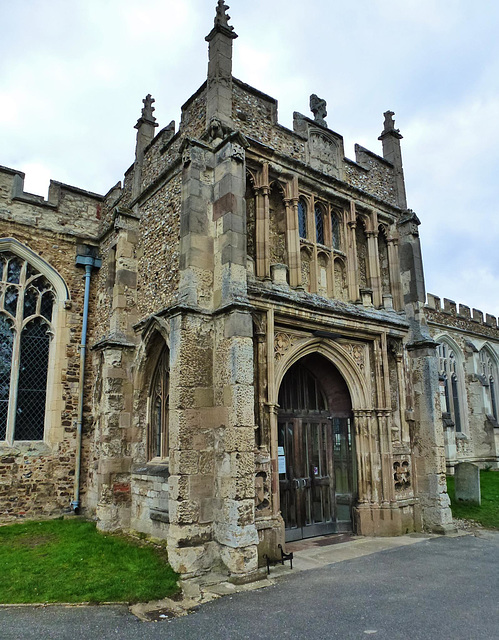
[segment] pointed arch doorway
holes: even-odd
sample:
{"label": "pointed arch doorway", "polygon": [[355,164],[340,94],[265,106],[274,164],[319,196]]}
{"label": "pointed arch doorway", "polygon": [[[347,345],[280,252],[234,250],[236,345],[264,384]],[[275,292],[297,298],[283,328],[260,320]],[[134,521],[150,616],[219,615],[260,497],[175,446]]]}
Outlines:
{"label": "pointed arch doorway", "polygon": [[279,391],[278,438],[280,505],[285,524],[285,536],[288,541],[340,532],[352,531],[352,508],[356,498],[355,440],[353,430],[351,398],[346,383],[337,369],[324,357],[318,354],[312,354],[304,357],[292,366],[284,376]]}

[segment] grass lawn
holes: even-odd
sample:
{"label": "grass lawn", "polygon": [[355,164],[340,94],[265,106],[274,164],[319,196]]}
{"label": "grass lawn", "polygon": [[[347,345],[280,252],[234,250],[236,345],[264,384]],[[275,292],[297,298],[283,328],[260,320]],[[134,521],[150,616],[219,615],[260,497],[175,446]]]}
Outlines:
{"label": "grass lawn", "polygon": [[96,530],[95,524],[81,520],[59,520],[31,522],[0,527],[0,603],[68,602],[145,601],[169,596],[177,591],[177,576],[166,562],[166,555],[153,548],[140,546],[124,537],[101,533]]}
{"label": "grass lawn", "polygon": [[447,481],[448,492],[451,500],[451,508],[453,516],[457,518],[473,520],[484,527],[494,529],[499,529],[499,471],[480,471],[480,477],[481,499],[481,506],[469,505],[456,502],[454,488],[454,476],[448,476]]}

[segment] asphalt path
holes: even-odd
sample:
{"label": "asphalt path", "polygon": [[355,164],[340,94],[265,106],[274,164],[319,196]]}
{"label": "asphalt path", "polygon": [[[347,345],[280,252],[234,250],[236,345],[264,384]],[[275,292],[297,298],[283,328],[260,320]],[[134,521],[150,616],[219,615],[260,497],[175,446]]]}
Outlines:
{"label": "asphalt path", "polygon": [[237,640],[244,639],[273,640],[292,638],[311,640],[348,639],[425,640],[499,640],[498,596],[499,534],[485,533],[483,537],[433,538],[414,544],[292,575],[274,586],[224,597],[203,606],[189,616],[155,622],[140,622],[124,606],[0,608],[0,639],[5,640],[160,640]]}

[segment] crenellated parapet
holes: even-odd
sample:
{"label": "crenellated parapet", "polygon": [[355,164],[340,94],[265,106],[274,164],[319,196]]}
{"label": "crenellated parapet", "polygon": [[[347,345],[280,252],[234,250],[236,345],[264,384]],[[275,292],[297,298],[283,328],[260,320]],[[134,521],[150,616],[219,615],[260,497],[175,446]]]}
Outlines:
{"label": "crenellated parapet", "polygon": [[48,198],[26,192],[24,188],[25,175],[22,171],[0,166],[0,219],[61,233],[87,238],[95,238],[98,234],[101,222],[101,209],[105,197],[101,195],[56,181],[51,180],[48,192]]}
{"label": "crenellated parapet", "polygon": [[428,293],[425,309],[429,322],[439,324],[482,334],[492,337],[499,338],[499,329],[497,317],[488,313],[484,314],[481,310],[475,309],[463,304],[458,304],[453,300],[446,298],[441,299],[440,297]]}

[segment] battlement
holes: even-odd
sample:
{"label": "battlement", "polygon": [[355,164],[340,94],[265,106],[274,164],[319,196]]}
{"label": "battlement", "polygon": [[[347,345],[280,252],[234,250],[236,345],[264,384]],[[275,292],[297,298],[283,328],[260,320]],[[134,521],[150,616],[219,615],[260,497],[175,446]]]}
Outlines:
{"label": "battlement", "polygon": [[97,235],[100,224],[101,208],[104,199],[101,195],[53,180],[50,181],[47,200],[41,196],[24,191],[25,174],[21,171],[2,166],[0,166],[0,218],[51,230],[85,237]]}
{"label": "battlement", "polygon": [[428,293],[426,308],[433,310],[442,314],[460,319],[495,329],[499,328],[496,316],[489,314],[484,314],[481,310],[475,309],[470,309],[470,307],[462,304],[456,304],[456,302],[447,298],[443,298],[443,305],[440,297]]}

